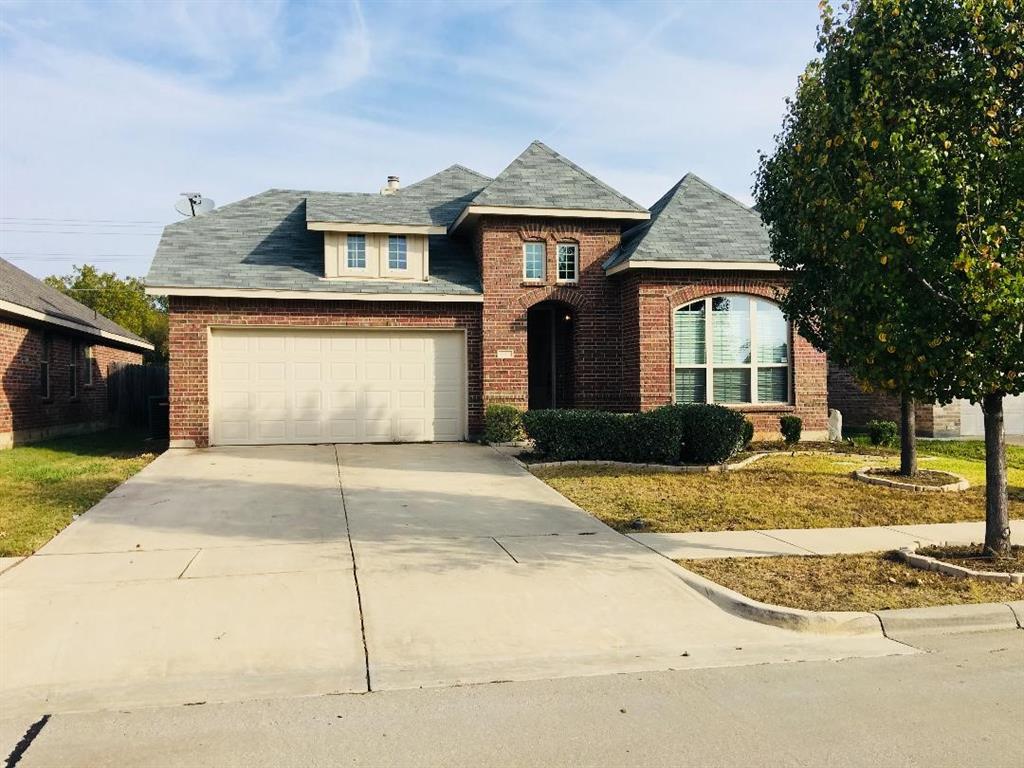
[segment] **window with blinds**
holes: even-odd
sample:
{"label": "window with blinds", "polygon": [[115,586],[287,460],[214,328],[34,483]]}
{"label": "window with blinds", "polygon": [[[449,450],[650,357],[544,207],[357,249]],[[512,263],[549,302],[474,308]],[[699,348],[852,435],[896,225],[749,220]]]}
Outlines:
{"label": "window with blinds", "polygon": [[790,327],[780,309],[771,302],[747,296],[730,296],[707,297],[677,309],[673,315],[673,360],[676,402],[709,402],[727,404],[790,403]]}

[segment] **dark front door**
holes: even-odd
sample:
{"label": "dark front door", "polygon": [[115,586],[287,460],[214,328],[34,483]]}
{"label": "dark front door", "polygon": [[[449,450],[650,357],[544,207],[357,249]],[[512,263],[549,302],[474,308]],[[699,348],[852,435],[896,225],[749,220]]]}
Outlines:
{"label": "dark front door", "polygon": [[527,322],[528,360],[528,405],[531,410],[557,407],[562,408],[573,407],[573,315],[570,309],[555,305],[541,304],[528,311]]}

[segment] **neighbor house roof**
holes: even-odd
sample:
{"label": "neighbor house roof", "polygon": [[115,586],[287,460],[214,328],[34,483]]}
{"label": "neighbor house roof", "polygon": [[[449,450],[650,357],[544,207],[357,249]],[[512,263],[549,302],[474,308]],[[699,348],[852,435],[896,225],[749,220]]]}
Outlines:
{"label": "neighbor house roof", "polygon": [[600,211],[646,214],[645,208],[607,185],[541,142],[536,140],[472,199],[471,206]]}
{"label": "neighbor house roof", "polygon": [[437,234],[442,234],[472,198],[490,182],[490,178],[459,165],[454,165],[421,181],[390,194],[345,194],[322,192],[308,193],[306,208],[306,221],[311,222],[437,227]]}
{"label": "neighbor house roof", "polygon": [[651,207],[651,219],[625,232],[621,246],[605,263],[606,271],[629,266],[656,266],[673,264],[687,266],[698,264],[709,267],[717,265],[736,267],[746,265],[753,269],[776,269],[777,265],[772,261],[767,230],[756,212],[691,173],[685,176]]}
{"label": "neighbor house roof", "polygon": [[[323,233],[307,229],[308,211],[307,200],[323,193],[274,189],[222,207],[205,216],[185,219],[165,228],[146,282],[154,293],[161,288],[267,290],[346,294],[428,294],[473,295],[481,293],[477,265],[473,255],[445,236],[430,236],[430,280],[324,280],[324,256]],[[451,175],[435,187],[430,185],[415,194],[418,204],[434,210],[444,207],[443,190],[451,179]],[[387,203],[392,196],[372,195],[375,201]],[[416,184],[393,196],[416,190]]]}
{"label": "neighbor house roof", "polygon": [[50,325],[71,329],[110,341],[138,348],[153,350],[153,344],[34,277],[0,257],[0,313],[19,317]]}

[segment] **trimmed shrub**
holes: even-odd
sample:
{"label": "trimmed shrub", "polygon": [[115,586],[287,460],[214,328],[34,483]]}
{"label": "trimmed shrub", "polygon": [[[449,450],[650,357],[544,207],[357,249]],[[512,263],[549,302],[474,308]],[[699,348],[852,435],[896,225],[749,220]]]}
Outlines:
{"label": "trimmed shrub", "polygon": [[495,404],[487,407],[485,411],[485,421],[484,440],[488,443],[500,443],[517,441],[522,439],[524,435],[521,411],[513,405]]}
{"label": "trimmed shrub", "polygon": [[802,430],[802,418],[790,415],[780,417],[780,430],[786,445],[794,445],[800,441]]}
{"label": "trimmed shrub", "polygon": [[748,419],[744,419],[744,422],[742,430],[742,446],[744,449],[748,447],[753,440],[755,432],[754,424]]}
{"label": "trimmed shrub", "polygon": [[869,437],[871,444],[876,446],[895,447],[899,442],[899,426],[895,421],[885,420],[873,420],[868,423],[867,428]]}
{"label": "trimmed shrub", "polygon": [[537,451],[552,460],[611,460],[642,463],[675,464],[685,463],[716,464],[724,462],[743,447],[744,416],[736,412],[716,405],[689,404],[665,406],[645,413],[621,414],[583,410],[553,410],[527,411],[522,418],[527,435],[535,441]]}
{"label": "trimmed shrub", "polygon": [[681,459],[682,463],[703,465],[720,464],[725,462],[743,447],[745,417],[741,413],[718,405],[706,404],[687,404],[683,405],[668,406],[678,412],[680,420],[680,435],[682,444]]}

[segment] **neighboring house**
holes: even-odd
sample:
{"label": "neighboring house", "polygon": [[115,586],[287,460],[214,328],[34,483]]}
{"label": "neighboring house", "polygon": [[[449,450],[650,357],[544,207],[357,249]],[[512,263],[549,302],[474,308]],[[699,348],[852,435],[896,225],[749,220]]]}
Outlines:
{"label": "neighboring house", "polygon": [[522,408],[575,407],[633,411],[673,402],[719,402],[747,413],[763,436],[777,436],[780,415],[802,416],[806,438],[823,438],[827,428],[826,357],[793,332],[772,300],[787,281],[772,259],[758,214],[691,174],[673,186],[649,211],[536,141],[494,179],[456,165],[401,190],[393,176],[379,195],[272,190],[166,227],[147,280],[150,293],[168,295],[172,446],[312,442],[461,440],[481,433],[485,405],[508,402]]}
{"label": "neighboring house", "polygon": [[154,345],[0,258],[0,375],[3,381],[0,396],[0,449],[61,434],[91,431],[106,427],[108,411],[106,385],[108,365],[114,362],[141,363],[143,351],[152,350]]}
{"label": "neighboring house", "polygon": [[[828,381],[829,393],[829,407],[839,410],[843,415],[844,428],[864,428],[869,421],[876,419],[900,421],[900,399],[887,393],[866,392],[855,379],[850,372],[835,365],[830,365]],[[924,437],[956,437],[979,438],[984,436],[984,421],[981,405],[961,398],[945,405],[926,403],[915,407],[917,434]],[[1009,396],[1004,399],[1004,427],[1007,435],[1024,437],[1024,396]]]}

